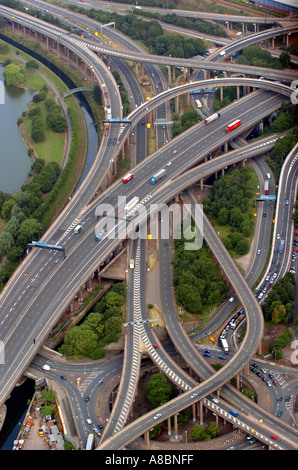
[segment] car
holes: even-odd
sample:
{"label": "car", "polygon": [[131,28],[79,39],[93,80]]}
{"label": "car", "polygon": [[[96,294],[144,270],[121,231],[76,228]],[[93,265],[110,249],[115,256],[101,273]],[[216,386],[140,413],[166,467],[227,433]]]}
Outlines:
{"label": "car", "polygon": [[262,380],[263,382],[267,383],[267,380],[263,375]]}
{"label": "car", "polygon": [[47,371],[50,371],[51,369],[49,365],[46,364],[42,366],[43,369]]}
{"label": "car", "polygon": [[227,358],[225,356],[219,355],[218,358],[222,360],[225,360]]}
{"label": "car", "polygon": [[270,372],[268,375],[271,380],[275,379],[274,378],[274,377]]}
{"label": "car", "polygon": [[270,275],[267,275],[265,280],[268,281],[269,281],[270,277]]}
{"label": "car", "polygon": [[161,415],[161,413],[157,413],[154,417],[153,419],[155,420],[159,418]]}
{"label": "car", "polygon": [[62,375],[59,377],[63,380],[66,380],[66,377],[63,375]]}
{"label": "car", "polygon": [[100,423],[98,423],[98,427],[99,429],[103,429],[103,425]]}
{"label": "car", "polygon": [[208,352],[204,352],[203,356],[206,357],[212,357],[210,353]]}
{"label": "car", "polygon": [[151,73],[151,76],[153,79],[155,75],[153,74],[155,73]]}
{"label": "car", "polygon": [[286,199],[285,204],[288,205],[289,203],[288,199],[287,201]]}
{"label": "car", "polygon": [[258,297],[258,299],[261,299],[263,296],[264,295],[263,292],[261,292]]}
{"label": "car", "polygon": [[265,375],[268,371],[268,370],[264,368],[261,368],[261,373],[262,371]]}
{"label": "car", "polygon": [[236,448],[233,446],[231,446],[226,449],[228,450],[233,450]]}
{"label": "car", "polygon": [[59,257],[58,259],[55,260],[55,263],[59,263],[60,261]]}
{"label": "car", "polygon": [[249,443],[251,444],[255,444],[253,443],[257,442],[257,440],[254,436],[252,439],[250,439]]}
{"label": "car", "polygon": [[97,384],[99,386],[103,384],[103,380],[102,379],[100,380],[99,381]]}
{"label": "car", "polygon": [[267,381],[266,384],[269,388],[270,387],[272,386],[270,381]]}
{"label": "car", "polygon": [[282,410],[281,410],[277,412],[276,415],[276,416],[280,417],[282,414]]}
{"label": "car", "polygon": [[176,148],[173,152],[175,155],[177,152]]}
{"label": "car", "polygon": [[270,438],[274,440],[277,440],[277,437],[275,435],[271,435]]}
{"label": "car", "polygon": [[89,396],[85,396],[85,402],[89,402]]}
{"label": "car", "polygon": [[259,255],[261,254],[261,250],[259,248],[257,251],[258,256]]}
{"label": "car", "polygon": [[252,363],[252,365],[255,369],[256,368],[259,366],[255,363]]}
{"label": "car", "polygon": [[280,234],[277,234],[277,238],[279,241],[280,237]]}
{"label": "car", "polygon": [[168,161],[167,166],[169,166],[173,163],[169,162]]}
{"label": "car", "polygon": [[214,398],[213,397],[212,402],[218,404],[219,402],[220,401],[216,398]]}
{"label": "car", "polygon": [[165,123],[164,125],[163,123],[162,128],[165,129],[166,127]]}
{"label": "car", "polygon": [[275,386],[279,385],[278,384],[278,383],[274,378],[272,381]]}
{"label": "car", "polygon": [[158,345],[157,344],[153,344],[153,346],[156,350],[158,347]]}
{"label": "car", "polygon": [[263,217],[266,217],[267,215],[267,213],[263,213]]}
{"label": "car", "polygon": [[236,299],[233,297],[231,297],[229,300],[230,304],[231,303]]}
{"label": "car", "polygon": [[277,273],[275,272],[274,271],[273,278],[275,279],[277,277]]}
{"label": "car", "polygon": [[194,393],[191,395],[191,398],[196,398],[194,397],[198,396],[198,392]]}
{"label": "car", "polygon": [[165,247],[169,246],[168,245],[168,241],[165,241],[164,244]]}
{"label": "car", "polygon": [[276,249],[278,248],[274,249],[274,254],[277,254],[278,253],[278,249]]}
{"label": "car", "polygon": [[92,424],[92,420],[89,418],[86,419],[87,424],[91,425]]}
{"label": "car", "polygon": [[286,396],[285,402],[289,402],[291,397],[289,395],[287,398]]}
{"label": "car", "polygon": [[282,396],[280,396],[277,398],[277,402],[281,402],[282,400]]}
{"label": "car", "polygon": [[246,439],[249,440],[253,438],[253,436],[249,435],[247,435]]}
{"label": "car", "polygon": [[272,260],[272,264],[275,264],[276,260],[274,257]]}

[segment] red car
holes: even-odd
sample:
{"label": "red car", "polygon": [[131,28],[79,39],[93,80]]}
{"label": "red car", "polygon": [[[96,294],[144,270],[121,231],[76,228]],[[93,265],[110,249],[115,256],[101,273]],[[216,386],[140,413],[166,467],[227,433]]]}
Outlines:
{"label": "red car", "polygon": [[277,437],[275,435],[271,435],[270,438],[274,440],[277,440]]}
{"label": "red car", "polygon": [[278,384],[278,383],[274,378],[273,383],[276,387]]}
{"label": "red car", "polygon": [[156,350],[158,347],[158,345],[157,344],[153,344],[153,346]]}

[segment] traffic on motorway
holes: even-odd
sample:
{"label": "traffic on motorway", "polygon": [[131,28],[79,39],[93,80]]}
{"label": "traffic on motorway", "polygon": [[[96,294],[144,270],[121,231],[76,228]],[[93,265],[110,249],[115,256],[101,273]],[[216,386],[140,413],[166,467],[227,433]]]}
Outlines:
{"label": "traffic on motorway", "polygon": [[[163,106],[170,98],[186,92],[190,86],[160,92],[153,100],[136,107],[130,118],[131,124],[119,136],[119,129],[111,125],[100,151],[100,158],[97,162],[97,173],[77,196],[69,209],[49,232],[49,241],[63,246],[68,256],[63,260],[51,252],[33,252],[26,261],[26,271],[30,272],[30,285],[23,286],[22,276],[14,279],[1,296],[1,315],[6,317],[1,334],[7,345],[8,368],[2,367],[1,386],[7,393],[14,385],[20,373],[30,366],[37,367],[42,374],[47,373],[67,385],[70,396],[77,396],[77,389],[67,378],[60,364],[57,373],[53,373],[52,365],[31,362],[38,350],[36,342],[45,338],[61,314],[62,310],[74,297],[83,279],[87,280],[97,267],[100,260],[105,260],[115,248],[123,249],[123,234],[132,234],[136,225],[146,221],[146,216],[138,218],[137,211],[151,203],[167,203],[195,181],[239,161],[264,153],[264,149],[256,144],[201,164],[205,157],[230,139],[230,133],[235,136],[249,129],[264,117],[279,109],[286,97],[278,92],[290,95],[292,90],[284,85],[263,81],[262,85],[271,91],[260,91],[247,96],[224,109],[213,119],[206,120],[172,141],[166,132],[166,126],[159,129],[161,147],[147,159],[138,161],[136,167],[115,183],[87,207],[96,189],[96,178],[102,178],[109,165],[113,161],[130,130],[145,129],[142,125],[135,127],[153,109]],[[99,449],[121,449],[157,422],[163,421],[195,401],[204,400],[204,405],[238,426],[249,436],[254,433],[260,441],[278,449],[297,448],[297,435],[292,421],[290,431],[285,422],[280,423],[276,434],[264,429],[253,417],[261,411],[255,405],[249,404],[251,412],[242,413],[241,399],[225,385],[229,379],[242,370],[245,363],[250,362],[250,370],[271,392],[281,385],[279,373],[251,360],[262,337],[263,319],[260,307],[272,285],[287,268],[286,255],[293,239],[294,246],[298,246],[298,240],[292,237],[293,227],[287,224],[294,202],[292,195],[295,189],[296,165],[284,175],[286,191],[278,194],[278,214],[274,228],[274,240],[268,272],[255,291],[251,292],[251,285],[239,276],[237,270],[210,227],[205,235],[208,244],[235,292],[228,302],[232,315],[222,327],[218,349],[201,348],[196,339],[196,349],[176,333],[169,333],[176,347],[189,362],[204,381],[198,384],[173,365],[147,327],[132,334],[130,344],[134,344],[134,336],[142,334],[151,360],[157,364],[184,393],[163,407],[126,426],[126,415],[121,416],[120,392],[112,412],[118,417],[109,422],[107,427],[97,420],[93,410],[97,390],[110,376],[98,375],[83,397],[88,411],[80,421],[80,434],[86,442],[91,430],[97,435]],[[130,350],[128,362],[133,370],[120,383],[120,390],[125,390],[128,411],[135,393],[136,377],[132,375],[140,367],[138,345]],[[96,69],[100,82],[106,84],[108,96],[112,98],[109,119],[113,116],[121,117],[121,101],[113,80],[105,74],[107,69],[96,62]],[[145,291],[144,246],[138,245],[128,286],[134,286],[138,294]],[[270,413],[263,413],[272,429],[276,428],[277,418],[284,417],[292,404],[294,390],[286,396],[279,395]],[[241,348],[234,350],[231,332],[245,324],[248,329]],[[88,61],[94,59],[86,47],[86,42],[63,38],[69,46],[77,48]],[[118,215],[116,227],[121,235],[117,241],[110,239],[109,213]],[[208,363],[215,353],[225,366],[216,375]],[[147,307],[131,292],[131,305],[138,305],[140,317],[131,320],[140,321]],[[256,272],[261,265],[259,256],[264,251],[264,259],[269,246],[256,249],[255,265],[251,269]],[[291,272],[296,273],[296,252],[294,248],[291,257]],[[211,394],[220,388],[222,392],[220,403]],[[55,27],[48,31],[50,35],[62,35]],[[120,194],[125,196],[127,204],[123,205],[117,199]],[[40,21],[27,22],[29,27],[39,27]],[[264,145],[273,148],[273,140],[265,139]],[[36,313],[42,308],[43,312],[35,325]],[[126,54],[116,54],[103,49],[107,53],[125,58]],[[267,212],[263,212],[262,224],[267,222]],[[169,271],[164,272],[162,279],[170,279]],[[16,302],[13,294],[17,289],[20,297]],[[201,81],[191,85],[191,89],[205,83]],[[236,410],[224,401],[235,403]],[[159,58],[152,63],[163,64]],[[144,145],[145,133],[139,145]],[[151,78],[155,78],[155,72],[150,71]],[[17,318],[19,330],[15,329]],[[235,314],[234,307],[240,305]],[[19,21],[25,21],[21,14]],[[99,46],[89,46],[94,50]],[[216,84],[215,80],[207,83]]]}

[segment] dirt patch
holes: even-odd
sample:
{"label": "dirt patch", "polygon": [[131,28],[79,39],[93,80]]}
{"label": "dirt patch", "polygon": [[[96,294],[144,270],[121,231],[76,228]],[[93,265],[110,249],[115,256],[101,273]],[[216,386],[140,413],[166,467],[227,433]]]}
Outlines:
{"label": "dirt patch", "polygon": [[[269,347],[270,343],[277,339],[288,327],[281,325],[268,325],[264,327],[264,333],[262,343],[262,347],[261,351],[263,356],[270,354]],[[283,358],[278,360],[278,364],[280,365],[293,366],[293,363],[291,361],[291,356],[293,353],[293,348],[291,348],[291,342],[287,347],[283,348]]]}

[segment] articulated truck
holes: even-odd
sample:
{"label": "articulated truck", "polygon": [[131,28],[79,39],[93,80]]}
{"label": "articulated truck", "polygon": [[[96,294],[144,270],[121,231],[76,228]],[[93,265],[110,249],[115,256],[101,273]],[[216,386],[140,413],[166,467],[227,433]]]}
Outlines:
{"label": "articulated truck", "polygon": [[151,178],[151,184],[154,184],[166,174],[166,170],[164,169],[162,169]]}
{"label": "articulated truck", "polygon": [[227,126],[225,130],[226,130],[227,133],[235,129],[241,125],[241,120],[238,119],[234,121]]}
{"label": "articulated truck", "polygon": [[205,119],[205,124],[208,124],[217,119],[220,117],[220,113],[215,113]]}

